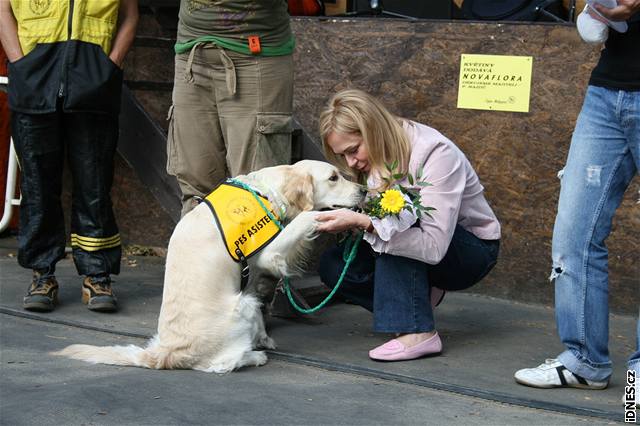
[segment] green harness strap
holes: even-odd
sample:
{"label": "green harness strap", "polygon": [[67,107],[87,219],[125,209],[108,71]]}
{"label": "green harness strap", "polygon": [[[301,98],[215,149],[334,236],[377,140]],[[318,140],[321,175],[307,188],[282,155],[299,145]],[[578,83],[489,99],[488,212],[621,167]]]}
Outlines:
{"label": "green harness strap", "polygon": [[[359,232],[355,237],[350,237],[345,244],[345,249],[343,253],[343,258],[345,265],[336,285],[327,297],[319,304],[313,308],[307,309],[300,307],[295,301],[291,293],[289,279],[288,277],[284,277],[284,286],[286,294],[292,306],[299,312],[305,314],[315,313],[327,304],[338,290],[350,265],[356,257],[358,247],[363,237],[363,232]],[[284,229],[281,224],[266,207],[252,188],[245,184],[234,179],[229,179],[235,184],[250,192],[256,199],[271,220],[281,229]]]}

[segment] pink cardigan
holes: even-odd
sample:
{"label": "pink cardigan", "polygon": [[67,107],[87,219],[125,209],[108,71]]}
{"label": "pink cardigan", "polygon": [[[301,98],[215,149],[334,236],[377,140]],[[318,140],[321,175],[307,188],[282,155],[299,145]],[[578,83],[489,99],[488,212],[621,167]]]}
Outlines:
{"label": "pink cardigan", "polygon": [[[403,127],[410,138],[412,149],[409,164],[409,171],[415,177],[418,169],[422,169],[422,179],[433,186],[422,187],[420,191],[423,205],[437,208],[430,213],[432,217],[424,216],[419,220],[419,227],[413,227],[394,235],[386,243],[373,235],[367,235],[369,241],[376,238],[375,245],[384,253],[415,259],[430,264],[440,263],[448,249],[457,223],[480,239],[493,240],[500,239],[501,235],[500,224],[483,194],[484,189],[470,163],[461,150],[452,142],[433,128],[415,122],[405,121]],[[368,185],[376,185],[375,179],[370,177]],[[406,180],[401,182],[403,186],[412,187]]]}

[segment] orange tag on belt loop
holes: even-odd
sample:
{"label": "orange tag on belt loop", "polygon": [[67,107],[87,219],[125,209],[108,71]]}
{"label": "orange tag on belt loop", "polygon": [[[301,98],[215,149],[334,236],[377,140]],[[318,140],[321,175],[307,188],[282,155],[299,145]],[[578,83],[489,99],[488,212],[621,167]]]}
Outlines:
{"label": "orange tag on belt loop", "polygon": [[259,36],[250,36],[248,37],[249,49],[252,54],[260,54],[261,52],[261,48]]}

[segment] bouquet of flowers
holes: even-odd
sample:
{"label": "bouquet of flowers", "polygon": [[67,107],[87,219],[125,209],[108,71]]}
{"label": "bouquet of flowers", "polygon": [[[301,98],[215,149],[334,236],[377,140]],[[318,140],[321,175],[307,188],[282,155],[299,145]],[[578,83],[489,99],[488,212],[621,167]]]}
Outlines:
{"label": "bouquet of flowers", "polygon": [[[430,212],[436,209],[423,205],[420,193],[422,187],[431,186],[422,179],[422,170],[418,170],[415,177],[409,173],[404,174],[397,172],[398,163],[394,162],[393,164],[385,164],[390,176],[382,178],[387,184],[388,189],[369,196],[365,204],[364,212],[370,216],[377,235],[381,241],[388,241],[396,233],[405,231],[424,215],[431,216]],[[373,235],[365,235],[365,240],[369,241],[376,252],[377,238]],[[400,183],[407,181],[411,187],[404,186]]]}

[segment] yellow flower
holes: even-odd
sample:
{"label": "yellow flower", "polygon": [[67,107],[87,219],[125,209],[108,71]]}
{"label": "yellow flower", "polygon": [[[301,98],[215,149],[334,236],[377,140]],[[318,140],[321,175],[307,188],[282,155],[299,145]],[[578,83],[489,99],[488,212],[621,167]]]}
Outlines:
{"label": "yellow flower", "polygon": [[392,214],[397,214],[401,212],[405,205],[405,200],[402,194],[399,190],[395,189],[389,189],[384,192],[380,201],[380,205],[382,209]]}

